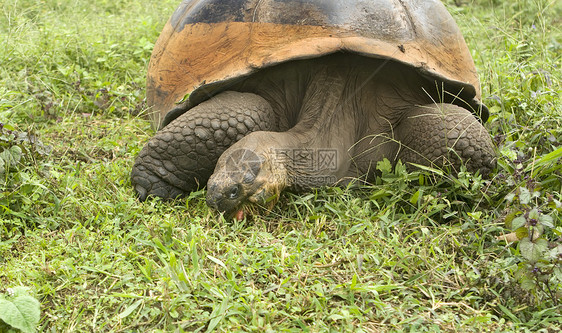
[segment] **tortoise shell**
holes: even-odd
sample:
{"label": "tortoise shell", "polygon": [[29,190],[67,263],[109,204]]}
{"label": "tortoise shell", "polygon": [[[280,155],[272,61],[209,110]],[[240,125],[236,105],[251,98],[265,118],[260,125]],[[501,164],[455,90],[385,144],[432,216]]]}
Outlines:
{"label": "tortoise shell", "polygon": [[167,23],[155,45],[149,65],[147,81],[147,102],[151,110],[150,116],[154,128],[161,128],[189,109],[223,90],[231,83],[267,67],[293,60],[314,58],[338,52],[347,52],[374,58],[390,59],[414,68],[421,74],[435,80],[449,92],[457,95],[465,102],[461,105],[478,115],[484,122],[488,117],[488,111],[482,103],[479,82],[472,57],[457,25],[442,3],[436,0],[199,0],[186,0],[181,3]]}

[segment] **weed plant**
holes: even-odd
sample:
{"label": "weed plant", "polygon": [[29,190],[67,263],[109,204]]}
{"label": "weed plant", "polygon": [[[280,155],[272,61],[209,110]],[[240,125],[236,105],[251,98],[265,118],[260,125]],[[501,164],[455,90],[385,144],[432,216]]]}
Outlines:
{"label": "weed plant", "polygon": [[[377,165],[382,175],[370,188],[354,189],[327,188],[303,195],[285,194],[271,213],[242,221],[219,220],[205,207],[205,191],[195,192],[182,201],[138,203],[128,178],[135,156],[153,133],[145,117],[144,90],[147,64],[155,40],[179,1],[136,0],[3,0],[0,18],[0,305],[31,304],[21,322],[0,314],[0,329],[29,331],[36,325],[35,298],[42,304],[37,331],[46,332],[322,331],[443,331],[552,332],[560,330],[562,285],[562,204],[561,1],[549,0],[452,0],[446,3],[464,34],[480,75],[484,99],[493,116],[485,125],[494,138],[499,158],[498,167],[491,180],[462,171],[457,177],[444,176],[432,169],[409,172],[401,164],[393,170],[386,161]],[[11,290],[28,290],[18,302]]]}

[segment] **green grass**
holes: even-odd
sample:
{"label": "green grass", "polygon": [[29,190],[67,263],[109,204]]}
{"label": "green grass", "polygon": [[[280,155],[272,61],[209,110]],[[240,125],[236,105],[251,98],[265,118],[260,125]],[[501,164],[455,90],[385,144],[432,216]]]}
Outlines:
{"label": "green grass", "polygon": [[[562,202],[561,3],[553,0],[481,0],[447,3],[465,36],[480,74],[484,98],[493,115],[486,125],[498,147],[499,165],[492,181],[462,172],[457,179],[440,178],[430,172],[409,173],[400,167],[393,171],[381,163],[382,176],[374,187],[358,190],[326,189],[303,195],[285,194],[270,214],[239,222],[216,219],[206,207],[203,192],[193,193],[186,201],[138,203],[128,178],[135,156],[153,133],[143,116],[146,69],[153,43],[179,1],[115,0],[4,0],[0,12],[0,122],[6,125],[0,133],[0,159],[13,162],[0,175],[0,297],[9,297],[7,289],[25,285],[41,304],[40,332],[94,332],[271,331],[532,331],[553,332],[560,328],[562,289]],[[496,238],[515,229],[521,241],[510,244]]]}

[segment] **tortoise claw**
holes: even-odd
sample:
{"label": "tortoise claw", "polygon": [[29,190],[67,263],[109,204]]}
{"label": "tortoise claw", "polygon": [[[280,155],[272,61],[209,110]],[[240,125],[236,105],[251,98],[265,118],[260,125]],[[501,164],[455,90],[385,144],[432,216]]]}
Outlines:
{"label": "tortoise claw", "polygon": [[165,199],[175,199],[186,195],[187,192],[169,183],[163,178],[157,175],[144,165],[137,162],[132,170],[131,180],[137,193],[138,199],[142,202],[146,200],[150,197],[159,197]]}

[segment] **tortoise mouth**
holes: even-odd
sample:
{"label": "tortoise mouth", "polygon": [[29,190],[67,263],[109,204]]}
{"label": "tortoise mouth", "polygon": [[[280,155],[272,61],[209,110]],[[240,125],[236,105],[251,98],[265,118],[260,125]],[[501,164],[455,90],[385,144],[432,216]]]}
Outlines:
{"label": "tortoise mouth", "polygon": [[251,201],[248,201],[242,204],[229,214],[224,216],[225,218],[232,219],[239,221],[246,219],[250,219],[254,216],[262,216],[271,211],[275,205],[278,201],[278,195],[274,195],[266,199],[261,203],[255,203]]}
{"label": "tortoise mouth", "polygon": [[221,214],[227,219],[233,219],[242,220],[246,217],[258,214],[259,216],[262,211],[271,211],[277,202],[281,191],[279,184],[267,183],[262,183],[257,186],[250,186],[257,189],[246,188],[242,185],[240,185],[242,195],[234,199],[224,195],[225,191],[218,190],[216,183],[211,185],[207,194],[207,205],[215,211]]}
{"label": "tortoise mouth", "polygon": [[259,215],[260,212],[264,207],[258,204],[255,204],[249,201],[245,201],[229,210],[220,210],[218,207],[208,203],[208,204],[213,210],[215,212],[219,214],[219,216],[223,216],[227,220],[233,220],[241,221],[245,219],[245,218],[249,218],[255,215]]}

